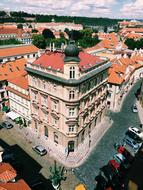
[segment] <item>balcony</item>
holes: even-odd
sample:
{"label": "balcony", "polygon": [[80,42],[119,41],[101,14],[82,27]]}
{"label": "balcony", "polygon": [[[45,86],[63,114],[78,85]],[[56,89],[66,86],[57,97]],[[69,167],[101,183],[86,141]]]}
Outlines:
{"label": "balcony", "polygon": [[49,110],[47,105],[42,104],[41,106],[41,110],[45,112],[49,112],[47,111]]}
{"label": "balcony", "polygon": [[35,108],[39,108],[39,102],[36,100],[32,100],[32,104]]}

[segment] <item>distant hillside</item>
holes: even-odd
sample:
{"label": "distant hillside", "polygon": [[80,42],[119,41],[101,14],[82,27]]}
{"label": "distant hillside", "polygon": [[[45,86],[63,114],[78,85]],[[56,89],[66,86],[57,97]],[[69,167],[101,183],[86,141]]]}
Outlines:
{"label": "distant hillside", "polygon": [[[8,13],[4,11],[0,11],[0,23],[7,22],[23,22],[21,23],[28,22],[34,22],[34,21],[39,22],[51,22],[52,18],[53,20],[54,18],[55,22],[73,22],[77,24],[83,24],[85,26],[112,26],[117,24],[119,20],[120,21],[122,21],[118,19],[100,18],[83,17],[71,16],[63,16],[51,15],[47,15],[31,14],[23,12],[12,12]],[[33,21],[30,18],[35,18],[35,20]]]}

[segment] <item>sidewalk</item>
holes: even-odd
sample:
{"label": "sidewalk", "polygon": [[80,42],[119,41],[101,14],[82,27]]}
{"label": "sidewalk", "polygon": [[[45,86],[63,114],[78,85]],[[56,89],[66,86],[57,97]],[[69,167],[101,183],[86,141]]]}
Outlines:
{"label": "sidewalk", "polygon": [[136,103],[138,111],[138,113],[141,124],[143,124],[143,108],[138,100]]}
{"label": "sidewalk", "polygon": [[[31,146],[38,145],[36,144],[41,144],[47,149],[49,157],[54,159],[58,161],[60,163],[69,168],[73,168],[78,166],[82,164],[89,156],[92,151],[103,136],[106,132],[112,125],[113,121],[108,117],[104,117],[103,121],[99,124],[97,125],[93,131],[90,136],[90,139],[88,136],[85,140],[84,143],[79,146],[78,149],[75,150],[75,152],[71,152],[68,156],[64,153],[66,152],[63,153],[63,147],[60,147],[60,145],[57,145],[49,140],[49,139],[44,136],[40,136],[31,128],[24,128],[20,129],[19,126],[15,127],[15,133],[19,133],[17,134],[21,136],[22,140],[23,138]],[[90,144],[89,142],[90,140]]]}

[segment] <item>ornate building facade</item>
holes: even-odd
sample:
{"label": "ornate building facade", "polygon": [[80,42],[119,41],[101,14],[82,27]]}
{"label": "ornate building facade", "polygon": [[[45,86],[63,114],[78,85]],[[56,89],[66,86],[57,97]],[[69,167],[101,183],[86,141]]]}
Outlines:
{"label": "ornate building facade", "polygon": [[46,141],[52,143],[59,150],[63,152],[74,152],[78,151],[78,148],[88,137],[89,139],[92,132],[101,121],[104,116],[106,108],[108,68],[112,65],[107,59],[91,55],[84,52],[79,52],[78,48],[73,44],[69,44],[66,48],[64,53],[55,51],[56,52],[47,51],[40,57],[32,63],[27,63],[26,69],[28,73],[29,87],[31,106],[32,126],[33,130],[44,137]]}

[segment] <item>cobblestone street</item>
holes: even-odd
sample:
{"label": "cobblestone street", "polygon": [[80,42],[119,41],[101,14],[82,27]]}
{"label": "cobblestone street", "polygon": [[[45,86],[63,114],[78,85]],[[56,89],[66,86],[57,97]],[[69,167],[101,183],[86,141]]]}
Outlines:
{"label": "cobblestone street", "polygon": [[112,119],[113,120],[113,124],[112,126],[107,132],[98,144],[85,163],[81,166],[75,169],[75,174],[79,180],[86,184],[88,188],[88,190],[93,190],[95,186],[95,182],[94,179],[97,174],[98,174],[99,170],[99,168],[106,164],[108,160],[112,158],[112,157],[115,152],[113,145],[117,142],[118,143],[123,139],[125,131],[126,131],[129,126],[139,126],[140,122],[139,118],[137,113],[133,113],[131,108],[135,101],[135,94],[134,96],[135,91],[139,88],[140,82],[137,82],[131,90],[125,99],[123,106],[120,112],[116,113],[110,113],[109,115]]}
{"label": "cobblestone street", "polygon": [[[94,178],[98,174],[99,168],[106,164],[109,159],[111,158],[115,151],[113,145],[116,142],[120,142],[122,139],[126,130],[130,125],[135,125],[133,126],[139,125],[140,121],[137,113],[132,113],[131,107],[134,103],[135,99],[135,92],[139,86],[140,82],[137,82],[125,99],[123,106],[120,112],[116,113],[109,113],[109,117],[113,120],[113,124],[111,128],[106,132],[104,136],[93,151],[85,163],[79,167],[74,170],[75,175],[70,171],[68,172],[66,181],[62,182],[62,190],[73,190],[76,184],[82,182],[86,184],[89,190],[93,190],[95,186]],[[21,160],[26,160],[30,167],[30,171],[33,170],[32,174],[34,179],[38,173],[42,174],[47,179],[49,175],[49,166],[53,165],[53,158],[48,155],[41,157],[32,151],[32,145],[30,141],[23,136],[21,136],[21,133],[15,128],[8,130],[4,129],[0,130],[0,136],[1,142],[5,143],[10,146],[18,146],[20,150],[25,152],[21,156]],[[32,170],[35,164],[37,169]],[[28,180],[32,180],[32,176]],[[23,155],[26,155],[24,159]]]}

